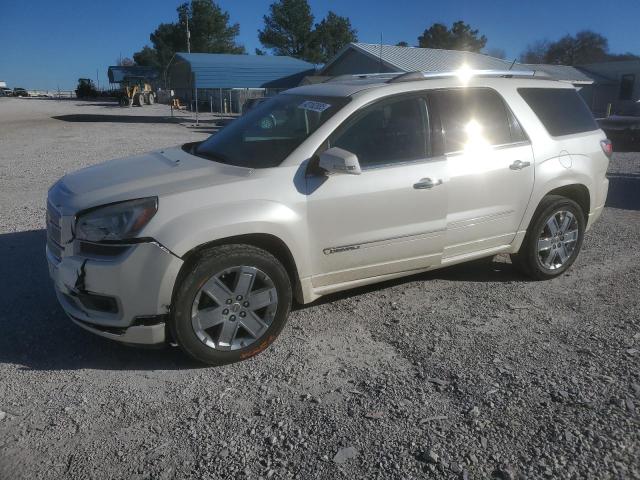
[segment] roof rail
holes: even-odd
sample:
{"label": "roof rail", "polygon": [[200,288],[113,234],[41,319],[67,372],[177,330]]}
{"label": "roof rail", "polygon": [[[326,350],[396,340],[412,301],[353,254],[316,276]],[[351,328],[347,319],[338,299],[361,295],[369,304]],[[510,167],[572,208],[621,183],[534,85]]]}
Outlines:
{"label": "roof rail", "polygon": [[544,77],[549,78],[548,74],[541,72],[537,72],[533,70],[480,70],[464,69],[464,70],[441,72],[408,72],[392,78],[387,81],[387,83],[396,83],[429,79],[433,79],[457,77],[467,78],[476,77],[501,77],[506,78],[521,77]]}
{"label": "roof rail", "polygon": [[345,74],[330,78],[323,83],[343,82],[349,80],[364,80],[368,79],[373,80],[377,79],[389,84],[413,81],[432,79],[451,78],[456,77],[466,79],[475,77],[530,78],[535,78],[550,79],[550,75],[543,71],[527,70],[485,70],[462,69],[458,70],[441,72],[427,71],[397,72],[353,74]]}
{"label": "roof rail", "polygon": [[376,73],[354,74],[344,74],[331,78],[322,83],[327,83],[338,82],[348,80],[368,79],[383,78],[387,78],[387,77],[391,79],[395,77],[400,76],[405,74],[405,72],[388,72],[384,73]]}

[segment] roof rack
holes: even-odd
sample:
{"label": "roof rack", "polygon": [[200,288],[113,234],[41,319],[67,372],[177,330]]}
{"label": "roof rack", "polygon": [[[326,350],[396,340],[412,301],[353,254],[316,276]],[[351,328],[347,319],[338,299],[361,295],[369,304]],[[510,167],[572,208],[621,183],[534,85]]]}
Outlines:
{"label": "roof rack", "polygon": [[543,77],[550,78],[545,72],[537,72],[533,70],[481,70],[465,69],[465,70],[442,72],[408,72],[392,78],[387,81],[387,83],[396,83],[429,79],[435,79],[457,77],[464,78],[481,77],[524,78]]}
{"label": "roof rack", "polygon": [[375,73],[355,74],[345,74],[330,78],[322,83],[330,83],[343,81],[348,80],[371,79],[384,79],[386,78],[391,79],[400,76],[404,75],[406,72],[398,72]]}
{"label": "roof rack", "polygon": [[390,84],[413,81],[459,77],[460,78],[484,77],[519,78],[551,78],[546,72],[531,70],[484,70],[463,69],[455,71],[438,72],[428,71],[398,72],[355,74],[347,74],[341,75],[328,79],[323,83],[343,82],[349,80],[380,80]]}

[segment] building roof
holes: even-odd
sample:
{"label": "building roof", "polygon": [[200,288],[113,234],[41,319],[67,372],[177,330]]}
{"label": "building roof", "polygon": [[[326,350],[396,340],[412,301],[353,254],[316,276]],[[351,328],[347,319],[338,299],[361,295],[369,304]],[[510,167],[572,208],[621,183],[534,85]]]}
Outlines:
{"label": "building roof", "polygon": [[285,56],[219,54],[192,53],[177,53],[175,63],[184,62],[188,63],[191,71],[195,77],[197,88],[287,88],[297,85],[305,76],[312,75],[315,71],[314,65],[301,60]]}
{"label": "building roof", "polygon": [[359,43],[351,43],[340,52],[324,67],[328,68],[345,51],[350,48],[380,60],[390,68],[400,71],[454,71],[464,64],[473,69],[508,69],[511,63],[507,61],[477,53],[461,51],[438,49]]}
{"label": "building roof", "polygon": [[596,78],[590,74],[588,74],[575,67],[563,65],[541,64],[519,64],[522,68],[531,70],[542,71],[546,73],[551,77],[556,80],[568,82],[575,84],[592,84]]}
{"label": "building roof", "polygon": [[354,50],[384,63],[387,68],[397,71],[409,72],[413,71],[432,72],[454,71],[465,65],[472,69],[483,70],[531,70],[542,71],[550,75],[552,79],[572,83],[594,83],[592,78],[576,68],[559,65],[528,65],[516,63],[479,53],[453,50],[423,48],[361,43],[352,43],[344,47],[325,67],[325,70],[349,49]]}
{"label": "building roof", "polygon": [[149,80],[157,79],[159,76],[158,70],[154,67],[144,66],[134,66],[108,66],[108,77],[110,83],[120,83],[128,76],[133,76],[144,77]]}

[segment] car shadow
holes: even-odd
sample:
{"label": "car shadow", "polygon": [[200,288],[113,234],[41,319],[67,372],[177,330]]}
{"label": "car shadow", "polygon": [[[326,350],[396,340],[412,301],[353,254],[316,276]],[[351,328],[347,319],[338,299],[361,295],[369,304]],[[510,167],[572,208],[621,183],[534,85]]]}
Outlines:
{"label": "car shadow", "polygon": [[[44,251],[46,238],[44,229],[0,235],[0,260],[4,273],[0,277],[0,303],[3,307],[3,314],[0,318],[0,363],[18,365],[22,368],[34,370],[71,370],[86,369],[109,370],[168,370],[198,368],[203,366],[190,360],[178,349],[169,347],[158,349],[132,348],[97,336],[85,331],[71,322],[58,304],[49,275]],[[381,283],[327,296],[310,305],[316,305],[350,297],[404,283],[434,279],[457,281],[497,282],[524,281],[524,277],[515,272],[510,264],[487,259]]]}
{"label": "car shadow", "polygon": [[353,297],[380,290],[414,282],[427,282],[433,280],[439,280],[455,282],[472,282],[492,283],[528,282],[532,280],[515,269],[511,263],[504,261],[498,257],[488,257],[436,270],[420,273],[347,290],[327,295],[309,304],[304,305],[298,304],[294,306],[294,310],[302,309]]}
{"label": "car shadow", "polygon": [[102,107],[110,109],[121,109],[117,99],[112,100],[114,101],[110,101],[97,103],[93,101],[89,103],[78,103],[74,105],[77,107]]}
{"label": "car shadow", "polygon": [[640,174],[631,173],[617,174],[612,173],[607,175],[609,182],[609,189],[606,202],[607,207],[629,210],[640,210]]}
{"label": "car shadow", "polygon": [[0,277],[0,304],[3,310],[0,320],[0,363],[18,365],[25,369],[40,370],[67,370],[88,369],[111,370],[165,370],[198,368],[202,366],[191,361],[176,348],[146,349],[125,346],[89,333],[72,323],[58,304],[49,275],[44,251],[46,239],[44,229],[0,235],[0,263],[2,270]]}
{"label": "car shadow", "polygon": [[125,115],[107,114],[69,114],[65,115],[54,116],[50,118],[62,121],[76,123],[130,123],[134,124],[145,123],[152,123],[163,124],[172,123],[176,124],[185,119],[183,119],[178,117],[164,116]]}

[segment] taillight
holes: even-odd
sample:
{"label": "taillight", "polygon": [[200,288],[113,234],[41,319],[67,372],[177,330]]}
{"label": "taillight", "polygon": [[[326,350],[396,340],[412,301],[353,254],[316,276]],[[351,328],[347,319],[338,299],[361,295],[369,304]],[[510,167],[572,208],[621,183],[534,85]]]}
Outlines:
{"label": "taillight", "polygon": [[600,144],[605,155],[610,158],[612,156],[613,152],[613,145],[611,141],[607,139],[600,141]]}

